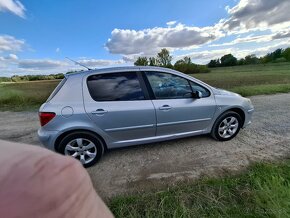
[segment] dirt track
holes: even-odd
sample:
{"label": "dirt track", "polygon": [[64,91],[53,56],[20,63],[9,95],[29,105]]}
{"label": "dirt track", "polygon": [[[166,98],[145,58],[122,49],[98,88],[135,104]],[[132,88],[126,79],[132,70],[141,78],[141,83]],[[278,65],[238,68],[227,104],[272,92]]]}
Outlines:
{"label": "dirt track", "polygon": [[[242,130],[236,138],[228,142],[217,142],[206,136],[194,137],[166,142],[115,150],[108,152],[98,164],[88,170],[89,173],[98,192],[104,197],[108,197],[117,194],[134,191],[141,191],[149,188],[167,185],[183,180],[189,180],[205,176],[217,176],[229,171],[234,172],[244,168],[252,162],[263,160],[272,160],[290,155],[290,94],[278,94],[280,95],[262,96],[256,96],[251,98],[256,109],[253,119],[253,124],[246,129]],[[35,112],[0,112],[0,139],[22,142],[38,145],[39,143],[36,134],[37,128],[39,127],[37,113]]]}

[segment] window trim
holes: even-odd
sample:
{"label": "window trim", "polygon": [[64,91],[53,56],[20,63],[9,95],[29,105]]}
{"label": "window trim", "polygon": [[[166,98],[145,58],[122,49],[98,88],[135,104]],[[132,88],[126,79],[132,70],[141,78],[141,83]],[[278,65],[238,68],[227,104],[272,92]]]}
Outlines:
{"label": "window trim", "polygon": [[203,98],[207,98],[211,96],[212,94],[210,90],[204,86],[197,82],[184,77],[176,74],[174,74],[170,72],[161,71],[153,70],[143,71],[145,70],[141,71],[143,79],[146,85],[149,95],[152,100],[170,100],[187,99],[191,99],[189,98],[167,98],[157,99],[155,95],[152,87],[146,74],[148,72],[152,72],[168,74],[183,78],[183,79],[187,80],[188,83],[192,92],[193,92],[192,86],[191,86],[190,82],[196,83],[197,84],[205,89],[209,92],[209,96],[205,97],[201,97]]}
{"label": "window trim", "polygon": [[[141,101],[150,100],[149,94],[148,93],[146,87],[143,86],[146,84],[144,84],[140,75],[140,71],[135,70],[133,71],[120,71],[110,72],[100,73],[92,74],[88,75],[86,79],[86,83],[88,91],[88,93],[91,99],[96,102],[122,102],[137,101]],[[144,99],[138,100],[98,100],[98,101],[96,100],[92,97],[88,83],[89,78],[93,76],[107,75],[112,74],[121,74],[124,73],[135,73],[139,82],[140,87],[144,97]]]}

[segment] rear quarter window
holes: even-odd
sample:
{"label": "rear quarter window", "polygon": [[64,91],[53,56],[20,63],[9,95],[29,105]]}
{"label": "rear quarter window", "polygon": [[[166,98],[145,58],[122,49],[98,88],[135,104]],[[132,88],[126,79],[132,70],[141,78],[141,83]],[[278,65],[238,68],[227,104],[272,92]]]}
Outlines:
{"label": "rear quarter window", "polygon": [[59,91],[63,86],[67,80],[66,78],[62,79],[61,81],[54,90],[49,97],[46,102],[48,102],[53,99],[53,98]]}

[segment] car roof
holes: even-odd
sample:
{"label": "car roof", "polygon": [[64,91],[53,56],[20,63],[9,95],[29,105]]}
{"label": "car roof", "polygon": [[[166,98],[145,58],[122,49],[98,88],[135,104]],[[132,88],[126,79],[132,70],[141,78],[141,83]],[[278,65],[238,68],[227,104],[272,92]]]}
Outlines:
{"label": "car roof", "polygon": [[122,72],[138,70],[143,71],[157,71],[171,73],[181,76],[188,79],[199,83],[204,85],[209,88],[210,87],[212,87],[208,84],[204,83],[204,82],[193,77],[172,69],[168,68],[159,67],[151,66],[125,66],[121,67],[117,67],[103,68],[90,70],[75,72],[76,73],[65,74],[65,76],[66,78],[71,77],[76,77],[80,79],[85,78],[83,77],[89,76],[93,74],[97,74],[115,72]]}
{"label": "car roof", "polygon": [[178,72],[173,70],[172,69],[160,67],[150,66],[124,66],[122,67],[117,67],[103,68],[88,70],[75,72],[67,74],[65,74],[66,77],[73,76],[83,76],[87,74],[98,73],[104,73],[113,71],[114,72],[119,71],[123,72],[127,70],[129,71],[140,70],[152,70],[167,71],[171,71]]}

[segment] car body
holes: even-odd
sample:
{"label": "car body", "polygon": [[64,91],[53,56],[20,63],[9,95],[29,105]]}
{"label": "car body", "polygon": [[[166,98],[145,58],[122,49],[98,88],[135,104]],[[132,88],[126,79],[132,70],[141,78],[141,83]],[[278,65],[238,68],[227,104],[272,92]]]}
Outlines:
{"label": "car body", "polygon": [[[39,112],[42,126],[38,131],[39,140],[48,148],[64,154],[76,157],[86,166],[94,164],[100,157],[105,149],[109,149],[133,145],[149,143],[203,134],[211,133],[213,137],[219,140],[228,140],[234,137],[240,129],[250,124],[254,108],[250,100],[234,93],[215,88],[190,76],[171,69],[156,67],[121,67],[92,70],[71,74],[67,74],[45,103],[40,107]],[[101,149],[93,148],[92,144],[100,144]],[[90,161],[83,161],[88,154],[92,157]],[[84,147],[90,147],[90,152],[85,151]]]}

